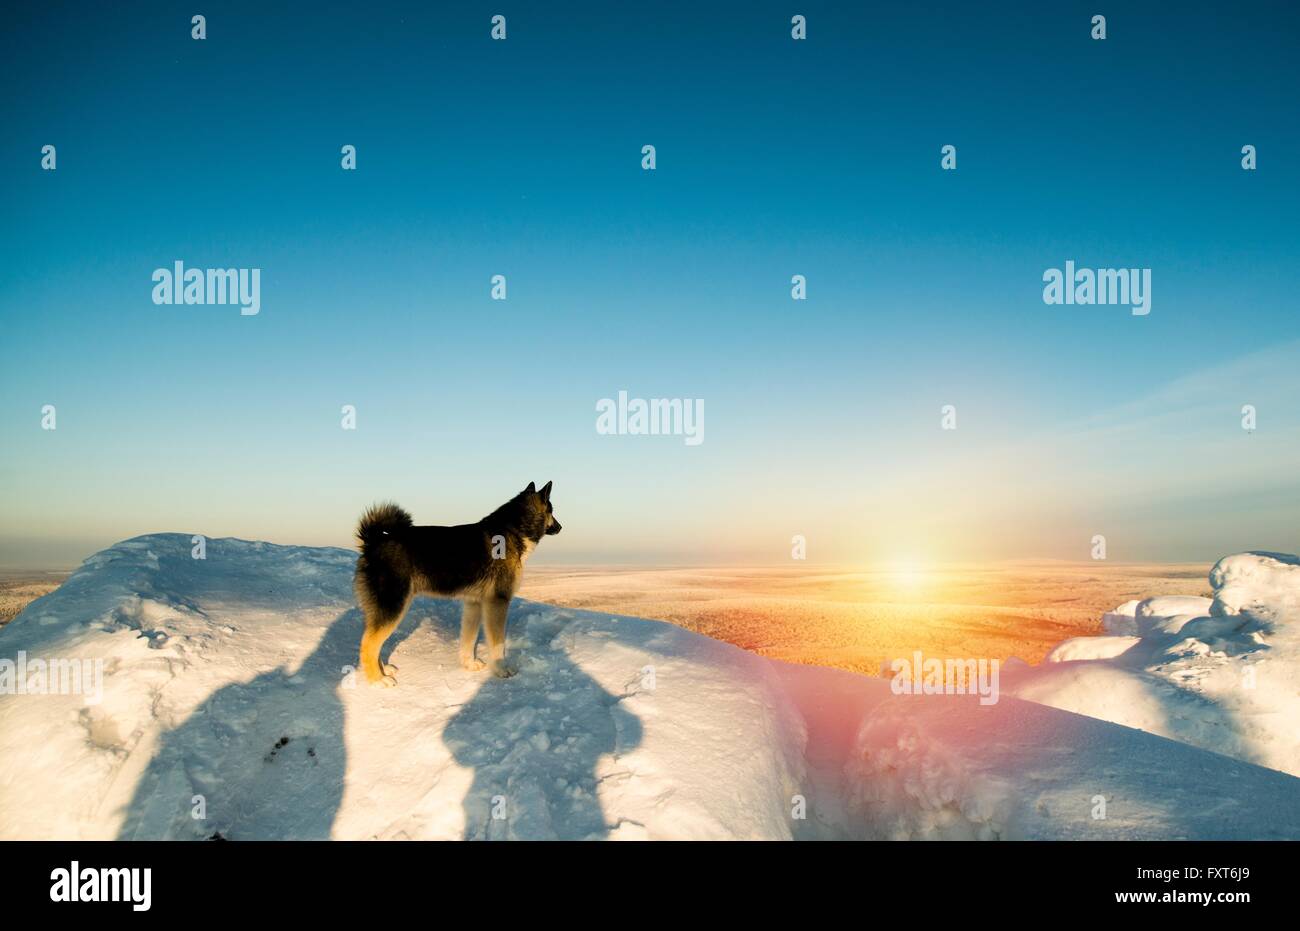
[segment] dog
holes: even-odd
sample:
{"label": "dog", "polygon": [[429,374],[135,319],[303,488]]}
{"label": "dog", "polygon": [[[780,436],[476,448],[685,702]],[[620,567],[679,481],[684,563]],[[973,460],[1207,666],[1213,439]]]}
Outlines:
{"label": "dog", "polygon": [[[414,526],[410,515],[394,503],[372,505],[361,517],[356,533],[361,553],[354,580],[355,593],[366,618],[360,646],[360,667],[371,685],[396,686],[396,667],[379,662],[381,646],[400,622],[415,594],[455,597],[464,603],[458,657],[463,668],[477,672],[487,666],[494,675],[507,679],[517,671],[505,663],[507,608],[521,581],[524,563],[543,536],[556,535],[563,529],[554,514],[551,498],[551,481],[538,491],[534,483],[477,523],[451,526]],[[484,627],[489,654],[487,665],[474,657],[481,621]]]}

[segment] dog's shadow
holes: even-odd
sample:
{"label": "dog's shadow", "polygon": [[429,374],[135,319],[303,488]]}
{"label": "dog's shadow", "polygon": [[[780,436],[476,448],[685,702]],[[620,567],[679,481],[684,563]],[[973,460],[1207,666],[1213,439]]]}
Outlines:
{"label": "dog's shadow", "polygon": [[[342,802],[348,759],[344,735],[344,689],[369,687],[354,673],[362,614],[354,608],[336,617],[306,660],[296,669],[281,667],[217,689],[178,725],[164,732],[129,801],[117,839],[329,839]],[[567,612],[515,601],[509,622],[510,658],[525,668],[508,681],[456,669],[453,676],[482,677],[470,698],[447,717],[442,737],[456,762],[473,770],[472,784],[463,798],[465,839],[599,839],[612,831],[599,800],[602,757],[619,754],[641,744],[641,721],[570,658],[575,632]],[[430,598],[422,611],[416,605],[384,647],[387,662],[402,642],[426,622],[445,629],[444,639],[453,650],[459,624],[456,604]],[[618,765],[606,769],[605,778],[618,775]]]}
{"label": "dog's shadow", "polygon": [[[357,639],[363,623],[360,611],[352,608],[335,619],[307,659],[293,672],[281,666],[245,682],[232,683],[216,690],[180,724],[164,733],[129,802],[117,839],[328,839],[342,800],[347,763],[342,689],[367,686],[347,671],[357,665]],[[416,624],[403,624],[388,642],[394,647],[415,629]]]}
{"label": "dog's shadow", "polygon": [[565,611],[539,613],[535,604],[513,602],[509,624],[511,660],[521,664],[521,674],[507,680],[488,677],[446,723],[442,738],[458,764],[474,769],[473,781],[463,800],[466,839],[603,839],[615,828],[607,820],[598,796],[602,779],[619,776],[616,763],[602,778],[601,757],[615,757],[641,744],[641,720],[622,706],[622,697],[612,694],[574,662],[568,651],[573,631],[565,625]]}

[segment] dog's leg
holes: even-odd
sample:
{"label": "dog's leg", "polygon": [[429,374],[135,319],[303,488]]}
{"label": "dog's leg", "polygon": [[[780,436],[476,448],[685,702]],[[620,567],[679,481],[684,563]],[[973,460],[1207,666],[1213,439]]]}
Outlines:
{"label": "dog's leg", "polygon": [[361,640],[360,659],[362,671],[368,683],[388,687],[397,685],[392,673],[396,671],[396,667],[380,665],[379,655],[383,644],[400,622],[405,612],[407,604],[403,603],[397,611],[384,611],[375,606],[366,612],[366,626]]}
{"label": "dog's leg", "polygon": [[485,664],[475,658],[475,648],[480,628],[482,613],[482,606],[479,601],[466,599],[463,604],[462,622],[460,635],[459,658],[461,664],[467,671],[478,671],[484,668]]}
{"label": "dog's leg", "polygon": [[509,599],[490,598],[484,601],[483,607],[485,615],[485,633],[489,651],[489,663],[491,672],[498,677],[507,678],[514,675],[517,670],[505,663],[506,627]]}

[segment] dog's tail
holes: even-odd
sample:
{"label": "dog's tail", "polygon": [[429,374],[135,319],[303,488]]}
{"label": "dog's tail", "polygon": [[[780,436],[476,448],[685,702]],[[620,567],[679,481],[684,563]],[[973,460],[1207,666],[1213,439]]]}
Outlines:
{"label": "dog's tail", "polygon": [[361,517],[356,532],[357,539],[362,549],[380,542],[386,536],[411,527],[413,522],[411,517],[404,509],[393,503],[387,502],[370,506]]}

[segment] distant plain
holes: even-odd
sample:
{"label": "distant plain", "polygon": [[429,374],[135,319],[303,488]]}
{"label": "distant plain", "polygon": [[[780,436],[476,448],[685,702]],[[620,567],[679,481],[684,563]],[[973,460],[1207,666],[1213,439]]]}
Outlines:
{"label": "distant plain", "polygon": [[68,571],[40,571],[8,572],[0,571],[0,625],[6,623],[14,617],[31,601],[57,588],[68,575]]}
{"label": "distant plain", "polygon": [[868,570],[809,568],[637,568],[529,566],[519,596],[564,606],[661,619],[775,659],[879,675],[882,663],[920,650],[928,657],[1020,659],[1035,665],[1061,640],[1102,633],[1101,615],[1128,600],[1164,594],[1209,595],[1208,564],[1078,564],[1044,563]]}

